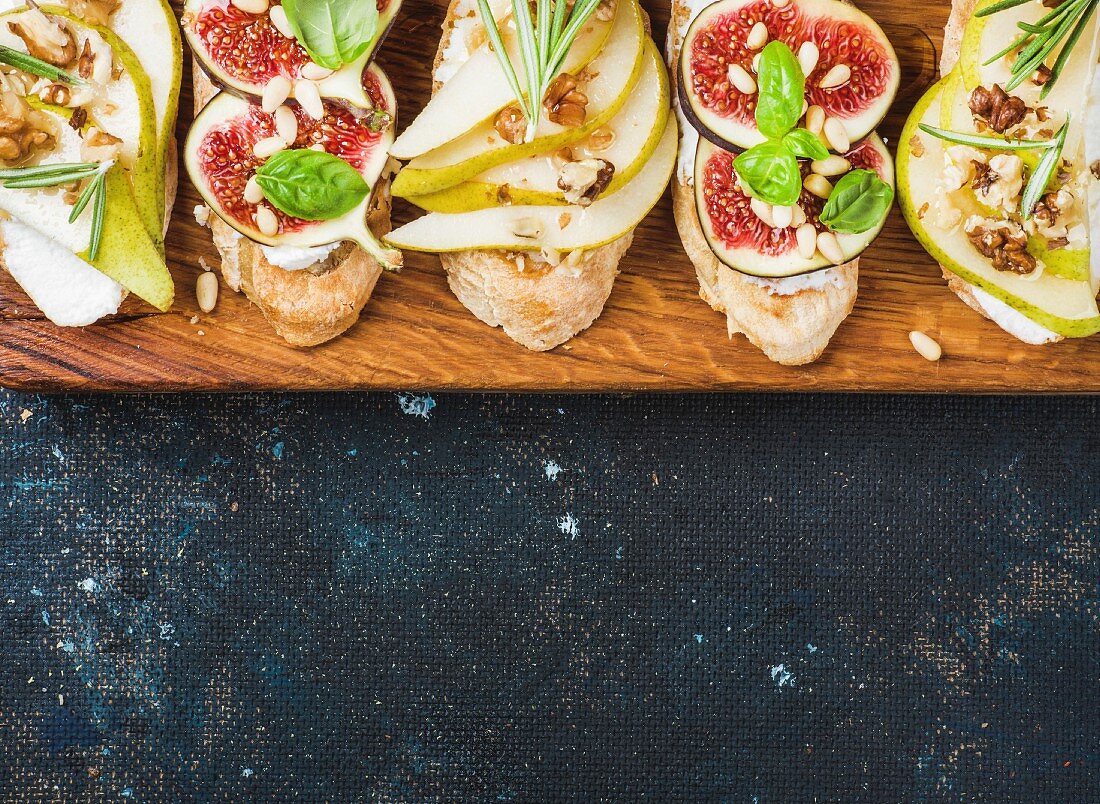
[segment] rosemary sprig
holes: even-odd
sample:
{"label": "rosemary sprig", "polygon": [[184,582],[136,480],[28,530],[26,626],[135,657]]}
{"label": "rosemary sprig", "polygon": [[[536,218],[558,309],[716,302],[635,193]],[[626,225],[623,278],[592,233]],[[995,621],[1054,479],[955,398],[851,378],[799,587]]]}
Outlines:
{"label": "rosemary sprig", "polygon": [[1023,194],[1021,204],[1021,213],[1025,220],[1031,219],[1036,206],[1045,192],[1047,187],[1059,166],[1068,132],[1069,120],[1067,120],[1055,137],[1052,145],[1047,149],[1039,163],[1033,171]]}
{"label": "rosemary sprig", "polygon": [[1040,150],[1044,152],[1035,168],[1031,173],[1021,199],[1021,215],[1026,221],[1031,218],[1038,203],[1059,166],[1067,137],[1069,125],[1068,117],[1053,139],[1044,141],[1015,140],[954,132],[924,124],[919,125],[920,130],[939,139],[956,144],[1005,151]]}
{"label": "rosemary sprig", "polygon": [[919,128],[926,133],[948,142],[982,148],[1009,151],[1020,151],[1048,149],[1055,144],[1057,140],[1011,140],[1004,138],[968,134],[951,131],[920,123]]}
{"label": "rosemary sprig", "polygon": [[527,141],[533,139],[539,122],[542,98],[560,69],[570,48],[584,25],[595,11],[601,0],[577,0],[571,8],[565,0],[537,0],[533,19],[527,0],[512,0],[512,17],[517,34],[520,56],[527,89],[526,97],[520,83],[516,68],[509,57],[488,0],[478,0],[480,13],[489,39],[527,123]]}
{"label": "rosemary sprig", "polygon": [[59,82],[75,86],[87,83],[83,79],[44,61],[30,55],[6,46],[0,46],[0,63],[6,64],[28,73],[40,76],[55,82]]}
{"label": "rosemary sprig", "polygon": [[[1040,98],[1046,98],[1060,77],[1069,58],[1095,13],[1100,0],[1065,0],[1034,23],[1018,22],[1017,27],[1024,33],[982,65],[988,66],[1018,50],[1011,69],[1011,78],[1004,89],[1012,92],[1042,67],[1057,49],[1058,54],[1049,69],[1050,74],[1040,93]],[[1003,0],[977,12],[976,17],[985,17],[1020,6],[1034,0]]]}
{"label": "rosemary sprig", "polygon": [[67,163],[0,169],[0,185],[8,189],[34,189],[60,186],[90,179],[74,205],[68,220],[70,224],[74,223],[91,203],[92,209],[92,221],[88,253],[88,260],[93,263],[97,259],[101,243],[106,211],[106,198],[107,192],[106,175],[113,165],[113,160],[101,163]]}

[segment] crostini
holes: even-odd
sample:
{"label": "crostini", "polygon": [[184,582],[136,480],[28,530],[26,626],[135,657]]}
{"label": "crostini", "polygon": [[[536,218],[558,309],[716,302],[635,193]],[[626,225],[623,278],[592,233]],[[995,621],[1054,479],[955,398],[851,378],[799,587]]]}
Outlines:
{"label": "crostini", "polygon": [[161,0],[74,0],[50,5],[0,1],[0,262],[49,320],[60,326],[85,326],[116,312],[129,291],[162,311],[170,308],[175,290],[164,259],[164,236],[174,199],[176,182],[173,133],[178,105],[182,54],[173,11]]}
{"label": "crostini", "polygon": [[386,237],[394,248],[439,253],[452,292],[477,317],[532,351],[552,350],[590,326],[602,312],[636,227],[661,197],[675,164],[677,125],[670,112],[668,77],[648,30],[648,18],[635,0],[518,1],[504,0],[454,0],[449,9],[434,66],[434,97],[394,143],[391,155],[408,162],[394,179],[393,192],[429,212]]}
{"label": "crostini", "polygon": [[895,98],[901,76],[896,54],[878,24],[852,5],[834,0],[673,0],[667,48],[681,124],[678,166],[673,182],[674,213],[680,236],[696,270],[702,299],[726,316],[729,337],[741,332],[774,362],[797,366],[817,360],[853,307],[857,296],[858,258],[880,232],[893,201],[893,159],[875,130]]}
{"label": "crostini", "polygon": [[284,0],[187,0],[182,20],[184,33],[197,60],[194,71],[196,118],[185,147],[185,165],[205,204],[195,211],[200,223],[210,226],[226,283],[256,304],[280,336],[294,346],[314,346],[333,339],[354,325],[384,269],[399,270],[402,255],[377,239],[389,229],[389,149],[398,110],[390,82],[372,58],[401,5],[400,0]]}
{"label": "crostini", "polygon": [[916,237],[941,266],[949,287],[970,307],[1025,343],[1037,345],[1100,333],[1100,311],[1097,306],[1100,271],[1091,247],[1090,194],[1096,199],[1100,152],[1086,141],[1097,123],[1088,120],[1086,99],[1092,96],[1100,30],[1095,1],[1052,3],[1041,0],[955,0],[946,33],[941,62],[942,78],[916,106],[901,137],[898,158],[899,194],[903,212]]}

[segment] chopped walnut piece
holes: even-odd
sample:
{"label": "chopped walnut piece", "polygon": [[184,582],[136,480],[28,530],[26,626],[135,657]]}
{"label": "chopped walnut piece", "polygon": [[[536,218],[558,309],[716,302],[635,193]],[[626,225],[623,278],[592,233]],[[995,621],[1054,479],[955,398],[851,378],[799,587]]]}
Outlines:
{"label": "chopped walnut piece", "polygon": [[585,159],[563,165],[557,185],[563,191],[566,202],[588,207],[609,185],[614,175],[615,169],[613,164],[604,159]]}
{"label": "chopped walnut piece", "polygon": [[34,109],[21,97],[13,92],[3,92],[0,96],[0,161],[9,166],[19,165],[29,160],[38,152],[52,149],[55,143],[56,130],[50,116]]}
{"label": "chopped walnut piece", "polygon": [[543,105],[547,112],[551,122],[567,127],[578,127],[585,122],[588,97],[579,88],[578,77],[569,73],[561,73],[551,83],[543,97]]}
{"label": "chopped walnut piece", "polygon": [[1033,83],[1039,86],[1044,86],[1049,82],[1052,77],[1052,71],[1044,64],[1040,64],[1032,78]]}
{"label": "chopped walnut piece", "polygon": [[1023,275],[1032,273],[1038,267],[1035,258],[1027,252],[1027,235],[1020,227],[1007,223],[995,226],[975,225],[967,231],[969,240],[982,255],[992,260],[993,267],[998,271],[1015,273]]}
{"label": "chopped walnut piece", "polygon": [[105,27],[109,22],[110,15],[120,7],[122,0],[65,0],[65,4],[71,9],[76,16],[88,22]]}
{"label": "chopped walnut piece", "polygon": [[73,111],[69,119],[69,126],[73,129],[78,131],[82,129],[88,120],[88,115],[87,110],[83,107],[76,107]]}
{"label": "chopped walnut piece", "polygon": [[991,89],[979,86],[974,89],[970,97],[969,106],[974,115],[986,121],[994,131],[1003,134],[1009,129],[1021,123],[1028,113],[1028,107],[1020,98],[1007,94],[998,83]]}
{"label": "chopped walnut piece", "polygon": [[1053,238],[1047,242],[1047,250],[1053,251],[1065,249],[1069,244],[1069,239],[1065,237]]}
{"label": "chopped walnut piece", "polygon": [[920,137],[915,135],[910,139],[910,147],[912,155],[916,158],[921,158],[925,152],[925,147],[923,141]]}
{"label": "chopped walnut piece", "polygon": [[931,205],[926,201],[920,208],[917,213],[918,220],[923,220],[929,209]]}
{"label": "chopped walnut piece", "polygon": [[8,29],[23,41],[30,55],[59,67],[66,67],[77,58],[78,52],[76,41],[68,28],[60,25],[37,8],[33,8],[18,15],[18,21],[8,22]]}
{"label": "chopped walnut piece", "polygon": [[1001,177],[986,164],[973,159],[971,163],[974,169],[974,177],[971,182],[971,186],[977,193],[988,193],[989,190]]}
{"label": "chopped walnut piece", "polygon": [[1061,211],[1058,201],[1058,193],[1052,192],[1045,194],[1036,205],[1033,212],[1033,218],[1042,226],[1047,228],[1052,227],[1056,224]]}
{"label": "chopped walnut piece", "polygon": [[95,55],[91,47],[91,39],[85,39],[81,53],[78,59],[77,66],[78,73],[82,78],[87,79],[91,78],[95,64]]}
{"label": "chopped walnut piece", "polygon": [[1090,166],[1090,170],[1094,178],[1100,181],[1100,160],[1095,160]]}
{"label": "chopped walnut piece", "polygon": [[85,133],[84,140],[81,146],[81,158],[87,162],[103,162],[117,158],[121,150],[123,140],[97,128],[92,127]]}
{"label": "chopped walnut piece", "polygon": [[518,106],[512,105],[505,108],[498,114],[494,124],[495,129],[502,139],[512,144],[523,142],[526,133],[527,123],[525,116]]}

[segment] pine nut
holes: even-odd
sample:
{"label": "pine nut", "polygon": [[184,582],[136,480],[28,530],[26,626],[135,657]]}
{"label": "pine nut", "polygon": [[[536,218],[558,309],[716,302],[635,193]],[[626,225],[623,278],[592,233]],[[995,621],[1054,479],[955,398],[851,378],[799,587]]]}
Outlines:
{"label": "pine nut", "polygon": [[303,66],[300,73],[301,77],[308,80],[318,81],[325,79],[333,74],[333,70],[323,67],[314,62],[310,62]]}
{"label": "pine nut", "polygon": [[815,173],[808,174],[804,181],[804,186],[807,191],[816,196],[823,199],[828,199],[832,192],[833,188],[832,184],[824,177]]}
{"label": "pine nut", "polygon": [[276,109],[274,115],[274,120],[277,132],[280,138],[289,145],[293,145],[297,138],[298,134],[298,123],[297,118],[292,109],[284,105]]}
{"label": "pine nut", "polygon": [[232,4],[241,10],[247,13],[258,15],[266,13],[269,8],[269,0],[231,0]]}
{"label": "pine nut", "polygon": [[283,37],[290,39],[295,39],[294,34],[285,11],[283,7],[280,5],[269,8],[269,18],[272,24]]}
{"label": "pine nut", "polygon": [[759,67],[761,56],[762,55],[758,53],[754,55],[752,62],[752,69],[754,73],[759,73]]}
{"label": "pine nut", "polygon": [[295,96],[305,112],[313,119],[318,120],[324,118],[324,107],[317,84],[308,80],[299,80],[295,86]]}
{"label": "pine nut", "polygon": [[255,220],[258,230],[264,235],[268,237],[273,237],[277,235],[279,230],[279,222],[277,217],[271,209],[265,206],[259,206],[255,213]]}
{"label": "pine nut", "polygon": [[807,220],[807,215],[800,205],[797,204],[792,207],[792,220],[791,225],[796,228],[801,227]]}
{"label": "pine nut", "polygon": [[919,354],[927,360],[933,362],[938,361],[942,356],[942,348],[939,343],[923,332],[917,331],[913,331],[909,333],[909,338],[913,346]]}
{"label": "pine nut", "polygon": [[327,151],[323,143],[318,142],[311,145],[309,149],[314,151],[321,152]]}
{"label": "pine nut", "polygon": [[219,289],[219,285],[217,275],[211,271],[204,271],[198,276],[196,286],[196,297],[200,310],[205,313],[209,313],[215,308],[217,301]]}
{"label": "pine nut", "polygon": [[811,41],[806,41],[800,46],[797,58],[804,76],[808,78],[816,68],[820,57],[820,52],[816,44]]}
{"label": "pine nut", "polygon": [[290,80],[284,76],[278,75],[271,79],[263,89],[261,101],[261,107],[266,113],[271,114],[289,98],[292,87]]}
{"label": "pine nut", "polygon": [[757,86],[755,80],[744,68],[737,64],[731,64],[728,69],[728,77],[730,81],[737,90],[743,94],[750,95],[755,94],[757,90]]}
{"label": "pine nut", "polygon": [[279,136],[273,136],[257,141],[253,147],[254,154],[259,158],[266,159],[281,151],[286,149],[287,143]]}
{"label": "pine nut", "polygon": [[766,25],[762,22],[757,22],[750,31],[747,37],[746,42],[747,47],[751,50],[760,50],[767,44],[769,36],[769,32]]}
{"label": "pine nut", "polygon": [[757,217],[768,226],[772,228],[776,228],[771,205],[757,198],[750,198],[750,208]]}
{"label": "pine nut", "polygon": [[851,164],[842,156],[832,155],[823,160],[816,160],[810,163],[813,173],[827,177],[833,177],[843,175],[851,169]]}
{"label": "pine nut", "polygon": [[259,184],[255,174],[247,182],[243,193],[243,197],[246,202],[250,204],[258,204],[264,200],[265,196],[262,188]]}
{"label": "pine nut", "polygon": [[818,236],[816,228],[813,224],[807,222],[799,226],[796,232],[796,238],[799,255],[804,259],[808,260],[812,259],[817,250],[817,246]]}
{"label": "pine nut", "polygon": [[820,135],[823,129],[826,118],[825,110],[818,105],[808,106],[805,114],[806,122],[806,128],[812,133],[816,135]]}
{"label": "pine nut", "polygon": [[793,219],[793,208],[789,206],[773,206],[772,211],[774,224],[774,228],[779,229],[785,229],[791,226]]}
{"label": "pine nut", "polygon": [[791,0],[772,0],[772,4],[774,8],[779,9],[786,8],[789,4]]}
{"label": "pine nut", "polygon": [[831,149],[839,153],[847,153],[851,146],[849,135],[843,123],[837,118],[827,117],[823,129],[823,134],[828,141]]}
{"label": "pine nut", "polygon": [[846,260],[844,254],[836,237],[832,232],[821,232],[817,238],[817,248],[825,258],[835,265],[843,264]]}
{"label": "pine nut", "polygon": [[820,81],[819,86],[823,89],[829,89],[839,87],[849,82],[851,78],[851,70],[849,66],[842,64],[837,64],[832,67]]}

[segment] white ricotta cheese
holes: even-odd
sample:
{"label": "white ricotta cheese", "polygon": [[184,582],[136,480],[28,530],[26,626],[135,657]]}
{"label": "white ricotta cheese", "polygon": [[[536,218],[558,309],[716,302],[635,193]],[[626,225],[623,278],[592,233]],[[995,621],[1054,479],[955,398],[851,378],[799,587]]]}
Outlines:
{"label": "white ricotta cheese", "polygon": [[834,269],[826,269],[792,277],[776,279],[763,278],[742,274],[743,278],[750,283],[766,289],[772,296],[790,296],[806,290],[821,290],[829,286],[840,286],[842,278],[840,272]]}
{"label": "white ricotta cheese", "polygon": [[[677,178],[683,183],[689,186],[694,184],[694,163],[700,135],[683,114],[678,97],[674,102],[674,108],[678,118],[681,136],[677,164]],[[715,2],[715,0],[682,0],[689,10],[689,14],[679,27],[670,26],[668,30],[668,39],[665,52],[672,53],[682,44],[688,28],[701,11]]]}
{"label": "white ricotta cheese", "polygon": [[271,246],[261,245],[261,249],[268,262],[275,266],[291,271],[303,270],[328,258],[330,254],[340,246],[340,242],[309,248],[293,246]]}
{"label": "white ricotta cheese", "polygon": [[77,327],[90,325],[102,317],[117,312],[125,294],[123,287],[71,252],[66,246],[19,221],[13,219],[0,221],[0,235],[3,241],[3,258],[9,272],[12,276],[50,321],[59,326]]}

